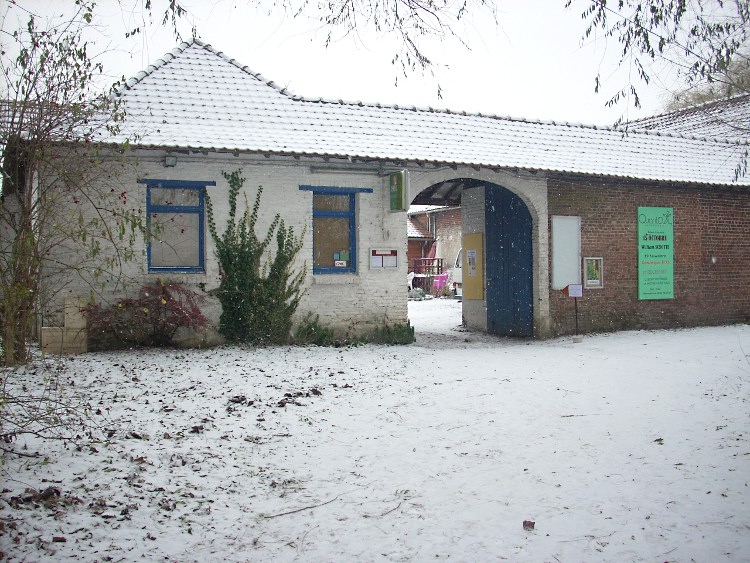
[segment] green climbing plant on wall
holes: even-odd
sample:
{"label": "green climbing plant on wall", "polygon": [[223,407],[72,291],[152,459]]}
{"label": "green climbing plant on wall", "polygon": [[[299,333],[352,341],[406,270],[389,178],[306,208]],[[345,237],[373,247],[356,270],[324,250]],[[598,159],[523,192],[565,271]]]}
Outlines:
{"label": "green climbing plant on wall", "polygon": [[[230,173],[222,172],[229,185],[229,212],[225,229],[220,236],[217,230],[211,199],[207,196],[206,201],[209,230],[215,245],[221,272],[221,279],[217,294],[222,307],[219,331],[228,340],[238,342],[276,344],[289,342],[292,325],[292,318],[303,294],[302,286],[306,273],[306,267],[294,272],[293,266],[295,259],[302,246],[302,236],[296,236],[292,228],[286,226],[280,215],[276,214],[264,237],[260,239],[256,233],[262,191],[260,187],[251,210],[246,206],[241,216],[237,216],[237,199],[245,180],[240,171]],[[275,252],[270,252],[269,248],[274,238],[276,242]]]}

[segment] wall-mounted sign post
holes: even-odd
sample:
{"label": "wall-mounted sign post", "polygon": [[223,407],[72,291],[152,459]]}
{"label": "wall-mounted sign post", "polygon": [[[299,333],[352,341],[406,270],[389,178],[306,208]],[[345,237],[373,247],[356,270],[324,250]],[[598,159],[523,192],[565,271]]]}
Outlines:
{"label": "wall-mounted sign post", "polygon": [[570,284],[562,290],[566,296],[574,298],[575,322],[575,336],[578,337],[579,333],[578,311],[577,302],[577,298],[583,296],[583,284]]}
{"label": "wall-mounted sign post", "polygon": [[642,300],[674,299],[674,217],[673,208],[659,207],[638,207],[638,297]]}

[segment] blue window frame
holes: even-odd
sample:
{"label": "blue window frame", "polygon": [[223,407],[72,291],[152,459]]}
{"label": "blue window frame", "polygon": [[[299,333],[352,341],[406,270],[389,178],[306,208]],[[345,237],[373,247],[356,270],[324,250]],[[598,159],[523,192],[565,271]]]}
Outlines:
{"label": "blue window frame", "polygon": [[371,188],[348,188],[309,186],[300,186],[300,190],[313,192],[313,274],[343,274],[356,272],[357,256],[356,231],[356,193],[373,193]]}
{"label": "blue window frame", "polygon": [[143,179],[137,182],[147,186],[146,200],[148,239],[147,250],[148,272],[174,272],[201,273],[205,271],[205,216],[204,212],[205,186],[215,186],[214,181],[195,181]]}

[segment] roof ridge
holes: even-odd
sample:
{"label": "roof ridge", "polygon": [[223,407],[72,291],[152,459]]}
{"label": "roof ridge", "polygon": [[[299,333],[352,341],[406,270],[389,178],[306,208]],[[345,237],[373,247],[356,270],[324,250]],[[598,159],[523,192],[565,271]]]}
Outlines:
{"label": "roof ridge", "polygon": [[627,126],[643,131],[663,131],[688,138],[714,142],[724,142],[734,145],[748,146],[750,139],[745,124],[750,117],[750,92],[739,92],[727,97],[723,97],[660,113],[630,121]]}
{"label": "roof ridge", "polygon": [[481,117],[541,125],[565,125],[569,127],[580,127],[590,129],[609,129],[614,131],[615,129],[606,125],[599,125],[571,122],[557,122],[553,120],[533,119],[522,117],[515,117],[508,115],[500,115],[493,113],[487,113],[462,110],[456,110],[448,108],[435,108],[431,106],[417,106],[413,104],[382,104],[378,102],[347,101],[341,99],[335,100],[321,97],[317,98],[310,98],[306,96],[291,95],[293,100],[308,103],[327,104],[385,109],[392,109],[400,111],[408,111],[445,114],[450,115],[459,115],[465,117]]}
{"label": "roof ridge", "polygon": [[231,64],[240,70],[248,74],[284,96],[294,99],[294,96],[287,92],[285,88],[281,88],[272,81],[233,58],[231,58],[223,52],[215,48],[210,44],[205,42],[198,38],[194,37],[189,41],[184,41],[151,64],[144,70],[139,71],[136,75],[128,80],[125,84],[125,89],[130,89],[161,68],[174,60],[192,46],[200,47],[206,50]]}
{"label": "roof ridge", "polygon": [[190,42],[183,42],[152,63],[125,82],[124,88],[128,90],[132,88],[154,72],[167,64],[176,58],[191,46],[192,44],[198,41],[194,39]]}
{"label": "roof ridge", "polygon": [[[632,129],[626,126],[625,128],[614,128],[613,131],[621,131],[627,134],[636,134],[650,136],[674,138],[715,144],[745,146],[750,145],[750,139],[746,140],[738,138],[713,137],[707,136],[683,134],[671,131],[658,129]],[[628,122],[628,126],[634,122]]]}
{"label": "roof ridge", "polygon": [[474,112],[463,110],[453,110],[449,108],[418,107],[412,104],[384,104],[377,102],[347,101],[340,99],[313,98],[289,94],[293,100],[308,103],[316,103],[384,109],[391,109],[401,111],[408,111],[434,113],[467,117],[480,117],[515,122],[543,125],[567,126],[573,128],[580,128],[596,130],[620,131],[616,127],[604,125],[586,124],[575,122],[547,120],[508,116],[504,116],[492,113]]}
{"label": "roof ridge", "polygon": [[618,126],[598,125],[564,121],[534,119],[509,116],[502,116],[490,113],[474,112],[428,107],[418,107],[414,105],[406,106],[383,104],[375,102],[351,102],[321,98],[307,98],[303,96],[291,96],[293,100],[308,103],[317,103],[386,109],[402,111],[425,112],[468,117],[476,117],[536,125],[548,125],[593,130],[662,137],[668,137],[706,142],[712,142],[722,144],[750,144],[739,139],[726,138],[711,138],[692,135],[686,135],[668,132],[625,128]]}
{"label": "roof ridge", "polygon": [[677,116],[681,114],[692,113],[704,110],[712,106],[717,106],[733,102],[745,97],[750,97],[750,93],[744,93],[736,94],[727,98],[723,98],[706,101],[683,108],[670,111],[666,111],[650,116],[643,117],[629,122],[630,123],[636,123],[659,119],[670,116]]}

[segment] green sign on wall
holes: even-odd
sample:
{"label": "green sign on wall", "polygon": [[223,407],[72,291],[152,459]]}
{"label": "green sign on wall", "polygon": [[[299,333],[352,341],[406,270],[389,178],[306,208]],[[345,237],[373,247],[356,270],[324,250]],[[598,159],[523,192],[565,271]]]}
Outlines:
{"label": "green sign on wall", "polygon": [[409,180],[408,171],[404,170],[399,172],[391,173],[389,176],[390,200],[390,211],[405,211],[407,208],[406,199],[409,189]]}
{"label": "green sign on wall", "polygon": [[642,300],[674,299],[674,217],[673,208],[661,207],[638,207],[638,297]]}

